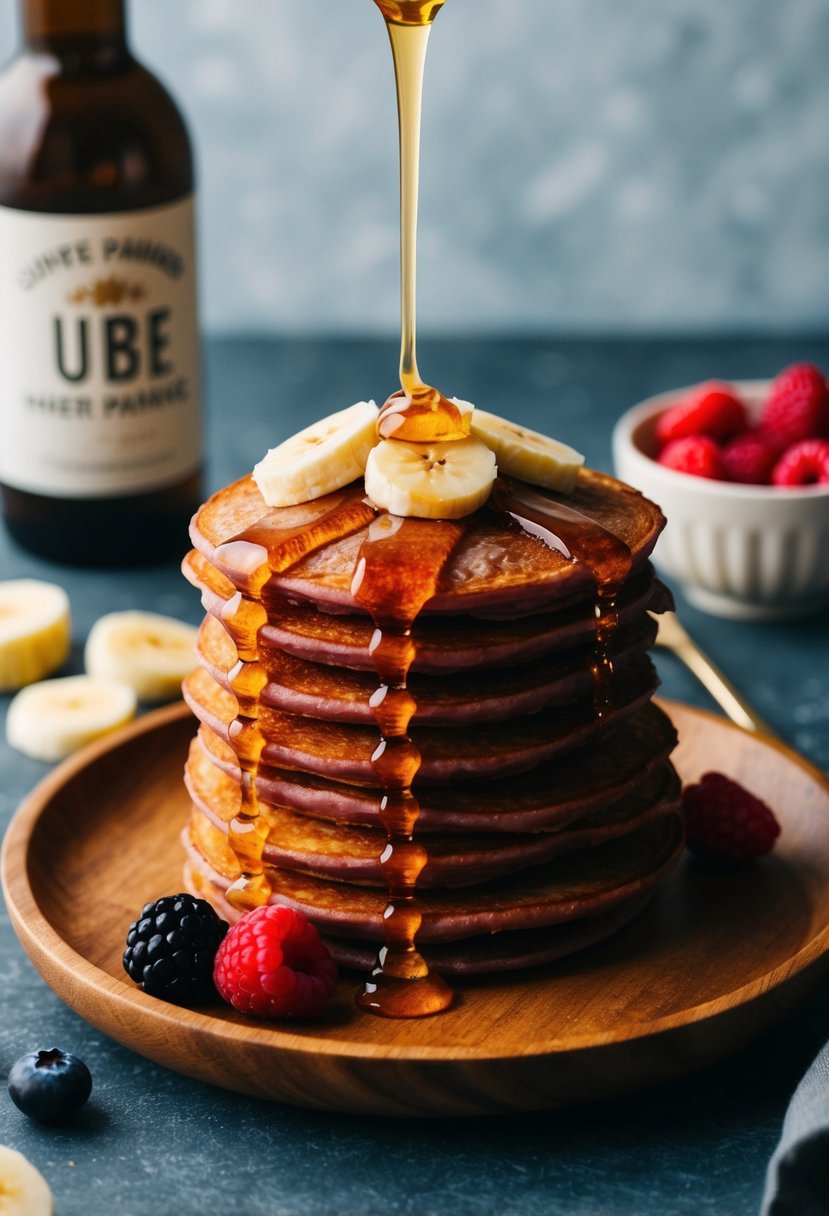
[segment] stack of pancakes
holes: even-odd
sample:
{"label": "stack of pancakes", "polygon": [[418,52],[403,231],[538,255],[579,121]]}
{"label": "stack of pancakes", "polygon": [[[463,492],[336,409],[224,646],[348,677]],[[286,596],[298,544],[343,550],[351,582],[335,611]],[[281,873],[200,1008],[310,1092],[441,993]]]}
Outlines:
{"label": "stack of pancakes", "polygon": [[[416,888],[423,922],[416,941],[427,962],[448,975],[500,971],[547,961],[606,936],[637,912],[660,877],[677,861],[683,842],[678,780],[668,757],[676,740],[669,719],[650,702],[657,682],[647,651],[655,637],[652,612],[667,607],[667,594],[646,560],[665,521],[657,507],[610,477],[583,469],[566,503],[628,544],[632,568],[618,594],[618,623],[608,644],[614,676],[597,712],[595,677],[596,583],[588,563],[571,559],[486,508],[469,518],[434,595],[414,624],[415,657],[408,684],[418,706],[409,731],[423,758],[414,786],[422,810],[415,830],[429,857]],[[351,581],[366,532],[366,525],[326,541],[269,579],[260,595],[268,620],[258,629],[257,650],[267,681],[259,696],[258,725],[264,744],[254,786],[268,833],[263,856],[273,901],[300,909],[316,924],[338,962],[367,970],[382,944],[386,891],[380,861],[387,839],[380,820],[381,790],[370,760],[380,739],[369,700],[379,684],[369,649],[375,626],[351,596]],[[229,678],[240,658],[226,622],[251,574],[243,559],[234,570],[232,541],[250,531],[310,528],[347,490],[296,508],[267,508],[250,477],[220,491],[196,515],[184,574],[201,592],[206,614],[198,640],[200,667],[185,683],[184,694],[200,723],[185,769],[192,809],[185,835],[187,886],[235,920],[225,892],[241,871],[228,839],[228,825],[239,811],[241,775],[230,728],[240,709]]]}

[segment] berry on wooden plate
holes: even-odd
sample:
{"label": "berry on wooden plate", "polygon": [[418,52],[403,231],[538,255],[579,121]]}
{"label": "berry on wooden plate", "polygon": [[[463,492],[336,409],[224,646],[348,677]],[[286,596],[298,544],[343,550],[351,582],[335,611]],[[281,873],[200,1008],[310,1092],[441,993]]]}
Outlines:
{"label": "berry on wooden plate", "polygon": [[15,1062],[8,1075],[8,1089],[13,1102],[24,1114],[41,1123],[61,1123],[89,1099],[92,1088],[92,1077],[85,1063],[75,1056],[54,1048],[26,1054]]}
{"label": "berry on wooden plate", "polygon": [[743,862],[768,853],[780,832],[780,827],[772,811],[766,804],[735,781],[718,772],[708,772],[702,777],[699,783],[685,788],[681,799],[689,850],[698,856],[712,861]]}
{"label": "berry on wooden plate", "polygon": [[745,406],[729,384],[717,381],[708,381],[693,388],[687,397],[667,410],[658,419],[655,432],[658,445],[663,446],[673,441],[694,436],[704,436],[721,440],[748,428],[748,418]]}
{"label": "berry on wooden plate", "polygon": [[227,923],[220,919],[210,904],[204,900],[185,893],[159,899],[145,905],[139,918],[131,924],[123,957],[123,965],[129,976],[148,994],[181,1005],[197,1004],[216,996],[212,974],[216,952],[228,929]]}
{"label": "berry on wooden plate", "polygon": [[222,997],[238,1010],[264,1018],[311,1019],[323,1014],[337,981],[337,969],[316,929],[301,912],[281,906],[265,905],[247,913],[231,928],[217,953],[214,972],[215,985]]}

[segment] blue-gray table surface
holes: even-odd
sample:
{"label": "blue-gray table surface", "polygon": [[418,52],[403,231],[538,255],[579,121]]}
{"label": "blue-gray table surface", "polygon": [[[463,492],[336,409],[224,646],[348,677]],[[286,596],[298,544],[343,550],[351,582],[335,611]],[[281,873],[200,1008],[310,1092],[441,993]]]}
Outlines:
{"label": "blue-gray table surface", "polygon": [[[403,1121],[327,1114],[275,1105],[225,1093],[166,1071],[110,1041],[69,1011],[40,979],[17,942],[4,914],[0,928],[0,1072],[27,1050],[58,1045],[85,1058],[95,1078],[92,1100],[69,1126],[52,1130],[30,1123],[0,1091],[0,1140],[27,1154],[50,1180],[60,1216],[145,1216],[231,1211],[238,1216],[320,1216],[330,1213],[429,1216],[580,1216],[756,1213],[765,1172],[791,1091],[829,1033],[829,983],[824,982],[788,1022],[738,1056],[699,1076],[606,1106],[478,1121]],[[742,378],[771,375],[787,362],[808,357],[829,366],[829,340],[779,337],[702,340],[447,339],[422,341],[421,364],[443,389],[567,440],[588,454],[588,464],[610,471],[610,430],[623,408],[652,393],[712,376]],[[369,395],[381,400],[395,385],[396,347],[385,340],[233,338],[206,344],[208,490],[244,474],[267,448],[321,415]],[[677,598],[687,627],[782,737],[820,767],[829,768],[829,631],[826,618],[785,624],[747,624],[708,617]],[[82,642],[95,618],[104,612],[139,606],[198,621],[201,606],[175,564],[129,571],[89,572],[54,566],[16,549],[0,525],[0,577],[42,577],[63,583],[71,596],[74,624],[73,670],[80,670]],[[49,769],[10,751],[2,729],[8,697],[0,699],[0,825],[4,830],[19,802]],[[665,695],[710,708],[707,694],[670,656],[657,655]]]}

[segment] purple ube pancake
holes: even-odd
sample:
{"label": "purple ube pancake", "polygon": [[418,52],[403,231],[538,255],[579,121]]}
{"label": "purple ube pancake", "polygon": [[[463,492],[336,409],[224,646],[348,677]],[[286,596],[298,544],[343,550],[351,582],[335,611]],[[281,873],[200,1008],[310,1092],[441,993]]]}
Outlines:
{"label": "purple ube pancake", "polygon": [[[563,654],[554,653],[497,673],[472,671],[455,674],[452,679],[414,674],[407,683],[417,705],[413,720],[416,724],[461,726],[473,723],[505,721],[555,705],[573,702],[592,695],[593,677],[590,670],[591,646],[580,646]],[[269,679],[260,696],[263,703],[273,709],[310,718],[375,727],[370,699],[377,686],[377,674],[327,666],[263,648],[261,661]],[[228,676],[236,661],[236,647],[219,621],[208,615],[201,626],[196,649],[202,666],[228,692],[232,691]],[[619,629],[611,649],[615,671],[620,672],[654,643],[657,623],[646,613],[635,623]]]}
{"label": "purple ube pancake", "polygon": [[[584,813],[610,804],[642,780],[667,758],[677,739],[671,722],[655,705],[647,705],[617,726],[600,749],[589,746],[515,776],[418,788],[421,830],[433,832],[533,832],[558,826]],[[262,799],[272,804],[288,806],[306,814],[346,825],[378,826],[380,790],[332,781],[293,770],[264,767],[260,769],[257,785]],[[230,746],[207,727],[202,726],[195,741],[215,764],[239,782],[239,768]]]}
{"label": "purple ube pancake", "polygon": [[[676,738],[669,720],[649,703],[657,683],[647,652],[656,630],[649,613],[671,606],[647,559],[664,521],[658,508],[612,478],[585,470],[563,504],[587,515],[630,547],[630,570],[619,582],[606,649],[613,675],[606,690],[597,685],[597,578],[588,560],[573,560],[488,507],[463,521],[432,596],[414,622],[415,655],[407,685],[417,707],[407,731],[422,757],[413,785],[422,810],[415,831],[428,856],[415,893],[424,918],[417,945],[438,969],[456,975],[503,970],[550,960],[612,933],[641,907],[653,885],[676,862],[682,847],[678,781],[667,757]],[[293,508],[267,509],[250,477],[217,493],[196,515],[184,574],[199,591],[207,614],[198,641],[199,669],[185,680],[184,695],[201,724],[186,766],[192,816],[184,834],[187,883],[235,920],[224,893],[240,871],[226,829],[240,806],[240,768],[230,740],[236,716],[255,722],[264,741],[254,786],[267,835],[263,858],[274,901],[306,911],[343,964],[369,967],[382,940],[386,896],[380,859],[387,838],[380,822],[381,787],[372,761],[380,737],[370,703],[380,682],[373,668],[374,623],[351,595],[352,580],[373,513],[355,486]],[[385,586],[404,595],[432,559],[433,525],[445,540],[449,525],[422,521],[388,569]],[[244,606],[247,620],[255,620],[259,669],[240,668],[234,630],[225,628],[241,598],[261,593],[261,605]],[[290,558],[261,585],[265,541]]]}
{"label": "purple ube pancake", "polygon": [[[591,917],[530,930],[508,930],[460,939],[456,942],[424,945],[420,951],[430,967],[443,975],[460,978],[525,969],[549,963],[595,944],[617,932],[642,909],[650,897],[651,890],[622,899],[610,910]],[[337,965],[364,973],[369,972],[376,960],[377,949],[365,942],[328,936],[323,932],[322,937]],[[188,890],[209,900],[224,918],[234,923],[239,914],[226,900],[224,884],[214,882],[188,862],[185,866],[185,882]]]}
{"label": "purple ube pancake", "polygon": [[[637,658],[614,682],[612,703],[602,718],[596,717],[590,700],[551,709],[503,723],[463,726],[449,730],[443,727],[413,727],[410,733],[421,752],[422,761],[417,780],[420,784],[443,783],[458,779],[517,773],[608,733],[612,727],[648,701],[657,686],[656,674],[648,657]],[[368,784],[375,782],[371,758],[377,746],[377,731],[369,726],[355,726],[284,713],[263,705],[257,721],[266,741],[261,760],[266,765],[292,768],[340,781]],[[229,725],[236,715],[236,700],[205,671],[199,668],[184,681],[183,694],[197,718],[227,742]]]}
{"label": "purple ube pancake", "polygon": [[[423,944],[450,941],[508,930],[534,929],[597,915],[647,891],[675,863],[685,842],[682,818],[675,810],[666,810],[620,838],[606,841],[503,878],[461,888],[424,890],[418,899],[423,918],[419,939]],[[272,887],[271,902],[302,910],[326,935],[382,943],[385,894],[380,888],[346,884],[273,867],[265,869]],[[213,835],[217,830],[201,815],[192,818],[183,838],[193,872],[225,890],[234,876],[232,853],[227,860],[228,875],[205,860],[205,852],[213,852]]]}
{"label": "purple ube pancake", "polygon": [[[464,521],[468,530],[445,567],[438,593],[425,605],[424,613],[469,613],[484,617],[512,618],[571,604],[592,591],[594,578],[585,563],[573,562],[531,536],[499,522],[484,510]],[[267,509],[251,476],[215,493],[194,517],[191,533],[195,549],[235,582],[225,560],[217,561],[216,549],[265,519],[281,527],[307,527],[327,513],[348,491],[341,491],[296,507]],[[566,502],[623,540],[631,551],[633,572],[642,569],[665,522],[661,510],[635,490],[604,474],[583,468]],[[359,527],[351,534],[319,548],[270,581],[267,592],[299,602],[309,602],[330,612],[357,612],[350,583],[367,527]]]}
{"label": "purple ube pancake", "polygon": [[[592,602],[583,598],[564,610],[508,620],[491,621],[470,616],[423,616],[416,621],[413,631],[417,649],[412,671],[437,674],[480,668],[493,669],[591,643],[596,628]],[[368,647],[375,627],[365,616],[322,612],[308,604],[297,604],[265,594],[271,619],[259,632],[263,654],[278,652],[304,661],[374,672]],[[672,607],[671,596],[647,563],[644,569],[632,577],[619,596],[619,619],[622,626],[641,619],[645,611],[660,612]],[[218,621],[236,590],[233,584],[194,549],[182,564],[187,579],[200,591],[207,612]]]}
{"label": "purple ube pancake", "polygon": [[[678,804],[680,785],[670,764],[664,763],[613,803],[554,830],[531,834],[483,833],[452,834],[420,832],[419,839],[428,852],[428,862],[419,879],[419,887],[470,885],[623,835]],[[260,796],[260,810],[269,828],[263,857],[273,866],[354,883],[385,886],[379,858],[385,845],[385,832],[380,828],[350,827],[346,833],[338,823],[301,814],[289,807],[264,802]],[[202,814],[221,834],[213,837],[214,849],[206,857],[215,865],[221,856],[229,864],[226,843],[227,825],[239,809],[239,783],[215,765],[194,739],[185,771],[185,780],[194,805],[194,814]],[[207,833],[202,833],[202,847],[206,847]]]}

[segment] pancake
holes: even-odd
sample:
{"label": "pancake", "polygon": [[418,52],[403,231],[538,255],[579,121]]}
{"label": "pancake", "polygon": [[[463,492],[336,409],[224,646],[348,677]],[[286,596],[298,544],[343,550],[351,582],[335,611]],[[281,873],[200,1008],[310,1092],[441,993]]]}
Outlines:
{"label": "pancake", "polygon": [[[535,834],[447,834],[422,832],[418,838],[428,853],[427,863],[419,878],[419,886],[464,886],[485,880],[626,834],[679,802],[679,788],[672,766],[664,764],[616,802],[580,816],[577,822]],[[340,824],[305,815],[283,805],[267,803],[262,792],[261,813],[269,829],[263,859],[277,867],[362,884],[385,886],[379,859],[385,845],[385,830],[352,827],[345,838]],[[204,857],[215,868],[222,859],[235,876],[239,866],[227,849],[227,826],[238,811],[240,797],[238,782],[216,766],[194,739],[185,771],[185,781],[194,805],[194,815],[202,814],[217,831],[213,835],[203,828],[200,844]]]}
{"label": "pancake", "polygon": [[[586,563],[571,560],[522,530],[512,528],[484,509],[465,521],[464,533],[441,574],[439,591],[424,604],[423,613],[462,613],[508,619],[566,604],[594,592],[594,578]],[[232,552],[217,557],[216,551],[264,520],[272,520],[274,533],[294,531],[307,536],[337,506],[347,507],[349,492],[362,503],[363,487],[358,485],[295,507],[266,509],[252,477],[246,477],[214,495],[195,515],[190,531],[195,548],[238,588],[248,573],[243,563],[234,565]],[[268,581],[268,596],[283,596],[295,602],[310,602],[326,611],[352,613],[359,610],[351,593],[351,582],[370,519],[353,510],[353,526],[348,534],[313,548]],[[567,504],[621,540],[630,551],[633,572],[642,568],[666,522],[660,510],[640,493],[606,474],[582,469]],[[531,487],[523,487],[527,496],[550,498]]]}
{"label": "pancake", "polygon": [[[623,837],[523,870],[519,874],[471,887],[426,890],[419,894],[418,905],[423,917],[418,942],[455,941],[480,934],[548,926],[601,913],[630,897],[646,892],[677,860],[685,842],[681,815],[669,809]],[[341,883],[274,867],[267,868],[273,901],[303,912],[327,934],[383,942],[383,914],[388,900],[379,888]],[[200,837],[210,837],[211,825],[200,815],[185,829],[184,842],[191,865],[217,885],[230,885],[236,870],[228,858],[229,873],[223,874],[205,860]]]}
{"label": "pancake", "polygon": [[[590,602],[581,601],[559,612],[495,622],[468,616],[460,629],[456,618],[421,617],[413,628],[417,651],[411,671],[436,674],[479,668],[494,669],[579,645],[591,645],[595,631],[595,616]],[[272,616],[259,632],[263,649],[322,664],[374,672],[369,646],[375,626],[365,617],[316,611],[309,603],[299,605],[283,598],[278,604],[271,604]],[[643,570],[629,581],[619,595],[619,623],[624,626],[647,611],[658,613],[674,607],[670,592],[654,575],[649,562]],[[201,592],[205,610],[220,623],[229,600],[237,593],[234,584],[211,565],[203,555],[194,550],[183,561],[184,576]]]}
{"label": "pancake", "polygon": [[[614,934],[645,906],[652,893],[646,892],[623,899],[609,911],[579,920],[524,931],[509,930],[467,938],[451,943],[426,944],[423,948],[423,955],[431,968],[444,975],[462,977],[520,970],[552,962],[593,945]],[[339,965],[367,971],[374,961],[372,951],[359,942],[336,938],[325,938],[332,956]]]}
{"label": "pancake", "polygon": [[[414,723],[459,725],[504,721],[592,694],[593,680],[589,664],[593,648],[581,646],[565,654],[551,654],[528,665],[516,665],[494,677],[491,672],[455,673],[451,681],[420,675],[411,676],[407,684],[416,702]],[[377,687],[377,675],[320,665],[271,649],[260,635],[261,663],[269,680],[260,691],[261,702],[276,710],[316,719],[375,726],[370,700]],[[221,687],[232,693],[231,673],[237,661],[236,647],[219,621],[208,615],[201,627],[196,647],[202,666]],[[654,643],[656,622],[646,615],[634,624],[617,631],[611,651],[615,669],[620,672]]]}
{"label": "pancake", "polygon": [[[644,656],[636,661],[615,681],[611,706],[601,718],[594,715],[592,701],[548,710],[502,723],[462,727],[449,731],[431,727],[413,728],[411,735],[423,758],[418,773],[419,784],[443,783],[462,777],[500,776],[520,772],[607,733],[612,726],[634,712],[652,696],[658,682],[652,663]],[[377,747],[377,730],[276,711],[262,704],[257,721],[266,740],[262,756],[264,764],[292,768],[341,781],[371,784],[376,780],[371,759]],[[184,680],[183,696],[197,717],[225,740],[237,712],[235,698],[202,669],[198,669]]]}
{"label": "pancake", "polygon": [[[457,942],[423,945],[421,952],[430,968],[445,976],[463,978],[539,967],[596,944],[619,931],[646,905],[651,893],[646,892],[619,902],[609,911],[583,919],[526,931],[509,930],[461,939]],[[323,932],[321,936],[338,966],[367,973],[376,961],[376,950],[362,941],[328,937]],[[240,914],[228,901],[224,884],[212,882],[206,874],[194,869],[188,862],[184,868],[185,883],[189,891],[209,900],[221,915],[233,924]]]}
{"label": "pancake", "polygon": [[[586,812],[609,804],[634,786],[665,760],[675,745],[677,737],[669,718],[651,703],[616,728],[601,749],[574,752],[520,775],[501,780],[469,781],[449,786],[418,787],[420,810],[419,826],[423,831],[532,832],[556,826]],[[257,778],[261,797],[272,805],[286,805],[309,815],[347,824],[374,826],[379,825],[379,796],[377,788],[354,786],[284,769],[261,767]],[[195,741],[217,767],[239,780],[239,767],[231,747],[203,725]]]}
{"label": "pancake", "polygon": [[[206,614],[198,639],[199,668],[184,681],[184,695],[200,724],[185,767],[192,811],[183,838],[188,889],[205,894],[228,919],[237,918],[226,892],[241,876],[234,835],[241,813],[261,817],[263,883],[271,901],[306,912],[343,965],[369,967],[384,940],[390,863],[416,853],[417,950],[446,974],[478,974],[539,964],[606,937],[636,913],[684,847],[677,778],[668,758],[676,738],[668,718],[650,702],[658,682],[647,652],[656,637],[652,614],[671,605],[647,558],[664,523],[661,511],[635,491],[600,473],[582,471],[567,498],[509,481],[477,513],[458,521],[398,520],[374,509],[359,483],[297,507],[266,508],[251,477],[220,490],[195,516],[184,574],[200,593]],[[418,805],[413,844],[405,834],[388,848],[386,803],[409,782],[405,797]]]}

